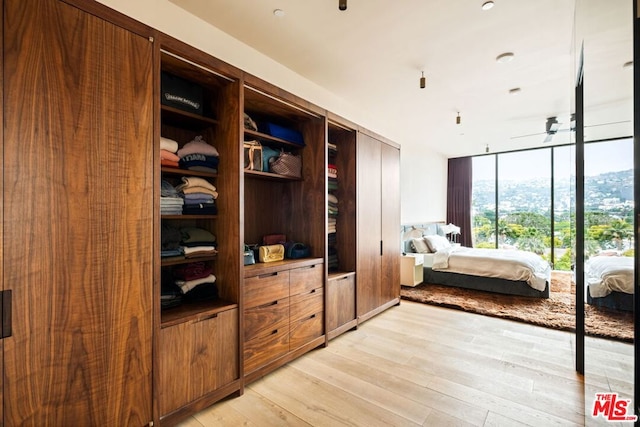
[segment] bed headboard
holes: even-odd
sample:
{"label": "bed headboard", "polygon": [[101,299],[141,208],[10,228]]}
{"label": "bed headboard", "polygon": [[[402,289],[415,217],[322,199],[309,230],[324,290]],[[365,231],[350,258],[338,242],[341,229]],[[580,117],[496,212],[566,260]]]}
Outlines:
{"label": "bed headboard", "polygon": [[401,242],[402,246],[401,249],[403,253],[408,253],[415,252],[411,246],[411,239],[429,235],[440,235],[446,237],[441,227],[446,224],[444,221],[439,221],[435,222],[432,222],[402,225],[401,228]]}

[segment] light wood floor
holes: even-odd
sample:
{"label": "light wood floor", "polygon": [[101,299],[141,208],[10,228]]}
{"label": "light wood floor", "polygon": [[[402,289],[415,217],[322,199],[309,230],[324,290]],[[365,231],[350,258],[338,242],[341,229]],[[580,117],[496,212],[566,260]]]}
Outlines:
{"label": "light wood floor", "polygon": [[394,307],[330,342],[328,347],[315,350],[246,387],[244,395],[218,403],[182,423],[180,427],[239,426],[399,426],[574,426],[585,425],[613,425],[589,416],[595,392],[615,391],[631,398],[633,387],[633,345],[588,338],[587,374],[584,378],[574,372],[574,334],[459,311],[403,301],[400,306]]}

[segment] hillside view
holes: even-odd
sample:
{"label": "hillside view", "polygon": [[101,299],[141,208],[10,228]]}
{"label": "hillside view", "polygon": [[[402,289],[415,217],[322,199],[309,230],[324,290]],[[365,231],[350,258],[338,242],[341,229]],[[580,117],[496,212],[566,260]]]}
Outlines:
{"label": "hillside view", "polygon": [[[530,179],[526,180],[500,180],[498,190],[498,219],[496,239],[496,197],[494,180],[478,180],[473,182],[473,220],[474,247],[493,247],[514,248],[536,252],[551,261],[551,179]],[[611,251],[633,257],[633,169],[604,173],[595,176],[585,177],[585,247],[588,255]],[[575,186],[572,179],[556,179],[554,186],[554,228],[555,268],[565,270],[571,268],[571,254],[575,233]]]}

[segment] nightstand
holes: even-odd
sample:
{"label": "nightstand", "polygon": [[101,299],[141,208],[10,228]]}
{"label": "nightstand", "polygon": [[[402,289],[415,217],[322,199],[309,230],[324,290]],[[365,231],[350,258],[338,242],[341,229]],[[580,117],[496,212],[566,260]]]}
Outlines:
{"label": "nightstand", "polygon": [[401,270],[400,272],[401,284],[407,286],[415,286],[423,282],[424,272],[423,268],[424,262],[424,258],[422,254],[407,253],[401,257]]}

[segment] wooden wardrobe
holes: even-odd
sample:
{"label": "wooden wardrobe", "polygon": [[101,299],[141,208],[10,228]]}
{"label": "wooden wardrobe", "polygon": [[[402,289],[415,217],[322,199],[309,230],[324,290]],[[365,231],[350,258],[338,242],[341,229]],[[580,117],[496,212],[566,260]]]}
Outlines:
{"label": "wooden wardrobe", "polygon": [[152,314],[153,206],[152,153],[153,127],[152,44],[143,26],[132,24],[127,30],[62,2],[50,0],[4,0],[3,5],[3,200],[3,268],[2,281],[5,297],[11,296],[10,335],[2,341],[4,365],[2,380],[4,425],[95,425],[97,421],[103,426],[146,425],[152,420]]}
{"label": "wooden wardrobe", "polygon": [[[244,386],[354,327],[359,323],[399,302],[399,146],[304,100],[92,0],[2,0],[1,65],[3,130],[0,136],[2,173],[0,274],[0,426],[124,426],[173,425],[225,397],[243,394]],[[162,276],[191,261],[161,258],[162,227],[165,223],[201,227],[217,235],[217,253],[204,260],[216,273],[217,298],[162,310]],[[162,214],[160,196],[161,180],[179,183],[185,177],[202,177],[218,188],[217,214],[196,215]],[[160,166],[160,136],[178,139],[181,146],[198,135],[218,147],[219,169],[213,173]],[[296,178],[244,168],[243,141],[251,139],[277,150],[291,151],[302,159],[302,176]],[[244,266],[243,244],[259,243],[263,235],[284,232],[289,240],[309,245],[310,257]],[[187,113],[160,104],[162,71],[203,87],[205,108],[202,114]],[[330,159],[339,169],[337,236],[338,265],[329,272],[328,261],[327,166]],[[302,145],[244,126],[244,114],[298,131],[305,141]],[[336,143],[338,154],[328,155],[328,139]]]}

